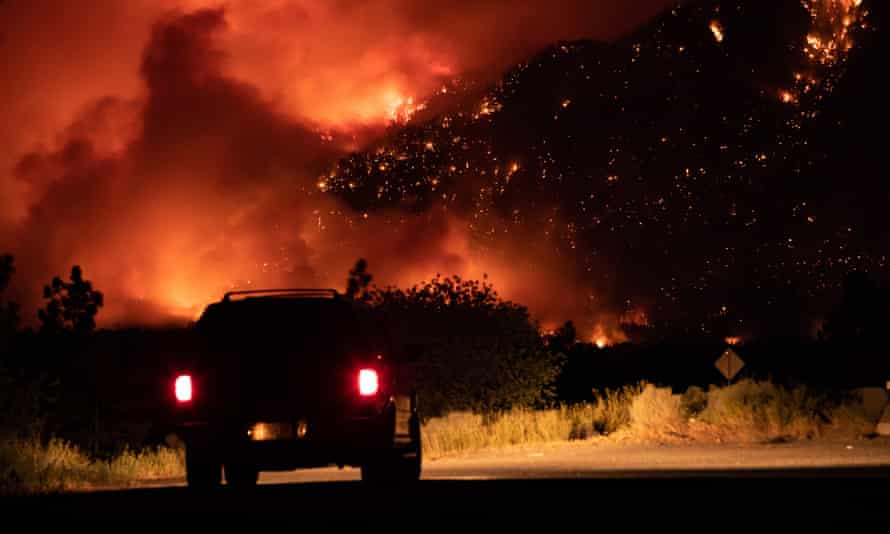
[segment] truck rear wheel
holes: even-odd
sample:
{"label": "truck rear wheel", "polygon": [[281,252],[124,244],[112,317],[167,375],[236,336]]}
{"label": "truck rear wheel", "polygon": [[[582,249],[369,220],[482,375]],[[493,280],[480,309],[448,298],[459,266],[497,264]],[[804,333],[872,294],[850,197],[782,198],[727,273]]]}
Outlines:
{"label": "truck rear wheel", "polygon": [[221,485],[222,477],[222,464],[210,448],[201,446],[198,442],[186,443],[186,474],[187,486],[195,488],[213,488]]}
{"label": "truck rear wheel", "polygon": [[393,449],[381,452],[369,459],[361,465],[361,478],[363,482],[378,483],[409,483],[418,481],[421,475],[422,457],[422,447],[419,422],[416,416],[411,421],[412,444],[406,449]]}

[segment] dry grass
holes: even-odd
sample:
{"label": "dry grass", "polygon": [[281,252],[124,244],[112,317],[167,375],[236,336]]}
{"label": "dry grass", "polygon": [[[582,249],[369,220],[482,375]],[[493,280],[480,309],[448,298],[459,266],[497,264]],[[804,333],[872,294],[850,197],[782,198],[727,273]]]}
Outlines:
{"label": "dry grass", "polygon": [[423,436],[424,453],[427,458],[434,458],[449,454],[481,449],[506,447],[516,445],[568,440],[586,437],[594,411],[592,406],[583,406],[541,411],[518,409],[489,420],[480,415],[463,412],[452,413],[444,417],[431,420],[422,428]]}
{"label": "dry grass", "polygon": [[[744,380],[726,387],[711,387],[707,392],[693,387],[682,395],[673,394],[670,389],[643,384],[597,393],[596,402],[547,410],[517,409],[492,418],[469,413],[455,413],[428,421],[423,427],[424,453],[428,459],[475,450],[584,439],[618,434],[621,439],[652,440],[660,441],[681,439],[703,442],[759,442],[790,439],[809,439],[835,436],[849,438],[874,432],[875,422],[868,417],[860,400],[850,396],[829,396],[816,393],[804,387],[786,388],[771,383]],[[75,447],[61,440],[53,439],[44,444],[36,440],[0,440],[0,493],[42,493],[184,476],[184,464],[181,450],[163,447],[138,451],[125,451],[109,461],[95,461]]]}
{"label": "dry grass", "polygon": [[707,389],[691,388],[682,395],[646,383],[598,393],[595,403],[539,411],[515,410],[501,415],[492,421],[471,413],[454,413],[446,417],[431,420],[423,427],[424,451],[429,458],[470,451],[536,443],[573,440],[617,434],[618,439],[642,441],[682,441],[747,443],[828,437],[854,438],[874,432],[875,422],[869,419],[859,400],[852,397],[823,395],[803,387],[787,388],[770,383],[744,380],[732,385]]}
{"label": "dry grass", "polygon": [[612,434],[627,427],[631,421],[631,407],[634,400],[648,385],[644,382],[639,384],[612,390],[606,389],[600,392],[594,392],[595,400],[593,404],[594,416],[592,420],[593,430],[598,434],[607,435]]}
{"label": "dry grass", "polygon": [[184,476],[184,459],[181,451],[165,447],[160,447],[153,449],[145,449],[141,451],[126,450],[106,464],[108,466],[110,479],[114,481],[132,481],[164,479]]}
{"label": "dry grass", "polygon": [[109,461],[94,461],[76,447],[58,439],[52,439],[46,443],[41,443],[37,440],[8,440],[0,443],[0,494],[17,494],[48,493],[114,484],[124,484],[145,480],[183,476],[185,471],[181,452],[166,448],[148,449],[138,452],[126,451]]}
{"label": "dry grass", "polygon": [[635,436],[642,439],[654,439],[684,436],[687,431],[687,420],[683,415],[683,404],[680,395],[673,395],[671,388],[658,388],[648,383],[637,396],[633,397],[630,408],[630,416],[629,431]]}
{"label": "dry grass", "polygon": [[866,418],[860,404],[854,398],[833,398],[810,390],[803,386],[788,388],[765,382],[744,380],[725,387],[712,387],[708,392],[707,405],[700,415],[701,422],[699,439],[704,439],[708,436],[724,441],[753,442],[794,439],[810,439],[831,435],[852,437],[870,432],[875,427]]}

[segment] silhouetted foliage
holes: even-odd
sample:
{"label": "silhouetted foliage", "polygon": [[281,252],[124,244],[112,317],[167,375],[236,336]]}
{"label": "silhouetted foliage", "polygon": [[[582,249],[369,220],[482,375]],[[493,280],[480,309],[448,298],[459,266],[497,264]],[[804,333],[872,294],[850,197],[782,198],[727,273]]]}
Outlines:
{"label": "silhouetted foliage", "polygon": [[5,254],[0,256],[0,296],[5,291],[11,279],[12,274],[15,272],[13,255]]}
{"label": "silhouetted foliage", "polygon": [[840,303],[831,311],[820,333],[821,338],[832,341],[850,343],[875,343],[881,339],[890,319],[890,303],[887,290],[879,287],[875,281],[865,272],[850,272],[844,280],[843,293]]}
{"label": "silhouetted foliage", "polygon": [[370,304],[381,314],[389,332],[403,345],[420,346],[417,372],[420,399],[424,416],[429,417],[455,410],[469,410],[490,415],[515,407],[526,407],[547,404],[554,398],[553,384],[561,366],[561,356],[549,350],[525,307],[501,299],[490,284],[477,281],[465,281],[456,276],[446,278],[438,277],[409,289],[375,288],[369,292]]}
{"label": "silhouetted foliage", "polygon": [[14,334],[19,322],[18,307],[16,303],[6,301],[4,294],[11,280],[12,276],[15,272],[13,255],[5,254],[0,257],[0,349],[2,351],[7,340]]}
{"label": "silhouetted foliage", "polygon": [[44,297],[47,301],[46,308],[38,311],[38,316],[42,324],[41,331],[45,333],[55,333],[67,330],[79,334],[91,333],[96,327],[95,318],[99,309],[104,303],[104,297],[100,291],[93,289],[91,282],[83,279],[82,269],[78,266],[74,266],[71,271],[70,282],[65,282],[59,277],[55,277],[50,285],[44,287]]}
{"label": "silhouetted foliage", "polygon": [[544,340],[547,346],[551,351],[565,354],[577,341],[577,331],[573,321],[569,320],[555,331],[545,336]]}
{"label": "silhouetted foliage", "polygon": [[6,299],[5,293],[15,272],[14,259],[10,254],[0,255],[0,439],[13,438],[31,438],[39,434],[44,424],[48,407],[53,401],[51,394],[54,383],[44,366],[46,362],[31,356],[39,356],[40,352],[35,337],[18,331],[19,320],[18,305]]}
{"label": "silhouetted foliage", "polygon": [[349,276],[347,280],[346,296],[350,299],[362,301],[367,301],[369,297],[368,292],[369,285],[374,277],[367,271],[368,265],[366,259],[359,259],[353,268],[349,272]]}

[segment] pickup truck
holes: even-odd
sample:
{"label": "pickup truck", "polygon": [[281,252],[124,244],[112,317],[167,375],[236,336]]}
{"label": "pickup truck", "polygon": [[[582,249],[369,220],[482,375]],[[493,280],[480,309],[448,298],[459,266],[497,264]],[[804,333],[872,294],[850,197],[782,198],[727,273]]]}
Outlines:
{"label": "pickup truck", "polygon": [[194,327],[197,340],[194,359],[171,375],[169,389],[174,410],[176,431],[185,443],[187,482],[190,487],[213,487],[223,484],[238,487],[255,486],[261,471],[294,469],[334,465],[360,467],[362,481],[398,483],[419,480],[421,469],[421,433],[410,362],[405,351],[391,342],[371,309],[329,289],[287,289],[231,292],[206,308]]}

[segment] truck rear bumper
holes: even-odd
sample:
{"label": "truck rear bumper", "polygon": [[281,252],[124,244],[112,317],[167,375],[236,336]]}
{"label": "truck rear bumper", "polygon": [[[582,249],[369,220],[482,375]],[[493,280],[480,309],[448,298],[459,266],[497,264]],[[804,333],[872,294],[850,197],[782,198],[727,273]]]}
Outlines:
{"label": "truck rear bumper", "polygon": [[[310,421],[268,422],[233,425],[224,425],[195,421],[181,425],[178,430],[188,446],[199,443],[204,450],[212,449],[216,451],[223,463],[232,462],[254,466],[261,470],[290,470],[303,467],[319,467],[335,464],[339,465],[360,466],[366,459],[393,447],[392,430],[385,415],[373,418],[363,417],[333,422],[329,424],[314,424]],[[266,428],[264,432],[256,431],[260,425]]]}

